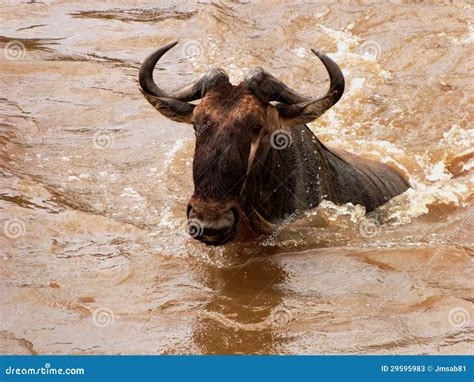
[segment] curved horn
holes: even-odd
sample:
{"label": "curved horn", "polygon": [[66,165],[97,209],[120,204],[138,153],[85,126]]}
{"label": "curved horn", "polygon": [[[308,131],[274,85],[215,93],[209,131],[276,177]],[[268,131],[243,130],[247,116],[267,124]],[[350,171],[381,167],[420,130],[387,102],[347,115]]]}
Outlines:
{"label": "curved horn", "polygon": [[173,92],[166,91],[160,88],[153,80],[153,71],[158,61],[168,50],[177,45],[178,41],[175,41],[160,48],[145,59],[140,68],[139,75],[139,82],[142,92],[147,100],[159,111],[166,116],[174,120],[181,122],[189,122],[195,105],[187,103],[202,98],[208,90],[218,82],[222,81],[229,82],[228,76],[224,70],[216,68],[211,69],[198,80],[192,84],[180,90]]}
{"label": "curved horn", "polygon": [[280,102],[276,106],[281,117],[288,120],[294,120],[293,123],[307,123],[317,118],[339,101],[344,91],[345,83],[343,74],[338,65],[326,55],[312,49],[311,51],[321,60],[329,73],[330,81],[330,87],[326,94],[319,98],[313,98],[302,95],[294,91],[282,82],[262,69],[258,68],[251,72],[245,81],[247,85],[252,91],[262,102],[267,103],[273,101]]}

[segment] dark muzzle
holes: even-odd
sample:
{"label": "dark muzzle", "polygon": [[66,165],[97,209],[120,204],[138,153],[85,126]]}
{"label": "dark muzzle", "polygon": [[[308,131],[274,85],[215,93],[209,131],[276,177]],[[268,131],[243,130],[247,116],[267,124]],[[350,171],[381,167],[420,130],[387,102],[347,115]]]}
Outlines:
{"label": "dark muzzle", "polygon": [[187,208],[188,226],[188,232],[193,238],[211,245],[220,245],[235,238],[237,234],[240,214],[238,206],[234,203],[213,203],[201,201],[198,199],[192,198]]}

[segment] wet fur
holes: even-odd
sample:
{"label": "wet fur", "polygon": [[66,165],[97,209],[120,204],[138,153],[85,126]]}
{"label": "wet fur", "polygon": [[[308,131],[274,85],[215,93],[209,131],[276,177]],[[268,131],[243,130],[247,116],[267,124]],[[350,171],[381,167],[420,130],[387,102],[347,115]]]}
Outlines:
{"label": "wet fur", "polygon": [[[357,156],[346,151],[330,149],[320,142],[306,125],[286,127],[273,106],[261,104],[244,85],[233,86],[227,83],[217,87],[207,94],[195,110],[193,118],[197,127],[208,124],[209,128],[197,136],[193,169],[195,187],[194,198],[219,202],[239,199],[243,209],[248,217],[263,218],[268,221],[274,223],[297,210],[302,211],[315,207],[324,199],[340,204],[349,202],[365,206],[367,211],[371,211],[407,189],[410,185],[396,170],[384,164]],[[285,149],[277,150],[270,146],[270,135],[277,129],[284,129],[291,134],[292,144]],[[250,148],[258,136],[259,142],[253,165],[245,181]],[[261,130],[257,133],[255,129],[260,126]]]}

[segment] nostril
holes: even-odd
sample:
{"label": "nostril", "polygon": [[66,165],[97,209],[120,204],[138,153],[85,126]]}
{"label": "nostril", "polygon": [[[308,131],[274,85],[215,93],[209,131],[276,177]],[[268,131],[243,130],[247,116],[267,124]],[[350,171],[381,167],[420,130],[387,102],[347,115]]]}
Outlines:
{"label": "nostril", "polygon": [[218,237],[229,234],[233,229],[236,223],[236,214],[231,209],[221,214],[217,217],[210,219],[206,219],[204,222],[204,230],[203,235],[209,237]]}
{"label": "nostril", "polygon": [[237,208],[233,207],[232,209],[231,207],[231,211],[233,215],[234,221],[234,226],[236,226],[239,222],[240,217],[239,210]]}
{"label": "nostril", "polygon": [[194,208],[190,205],[189,205],[187,209],[187,219],[190,220],[202,220],[203,218],[203,217],[202,213],[200,213]]}
{"label": "nostril", "polygon": [[230,238],[234,237],[240,218],[240,214],[238,208],[233,207],[223,211],[216,208],[207,208],[206,204],[201,205],[198,203],[195,205],[189,202],[186,209],[187,217],[187,230],[191,237],[207,243],[219,243],[227,241]]}
{"label": "nostril", "polygon": [[204,227],[200,221],[196,219],[192,218],[190,218],[189,217],[187,226],[189,235],[195,239],[199,239],[204,233]]}

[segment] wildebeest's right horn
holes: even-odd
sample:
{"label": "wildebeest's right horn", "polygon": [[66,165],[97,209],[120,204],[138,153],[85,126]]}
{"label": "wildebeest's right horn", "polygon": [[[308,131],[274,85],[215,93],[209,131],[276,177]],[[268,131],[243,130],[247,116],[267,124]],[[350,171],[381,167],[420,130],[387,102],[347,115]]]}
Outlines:
{"label": "wildebeest's right horn", "polygon": [[312,52],[321,59],[329,74],[330,78],[330,87],[327,93],[323,96],[319,98],[313,98],[301,95],[290,88],[270,74],[260,68],[253,70],[246,79],[246,84],[261,101],[267,103],[273,101],[279,102],[276,106],[282,119],[286,120],[288,124],[298,124],[311,122],[320,116],[327,110],[337,103],[344,91],[345,84],[343,74],[339,67],[335,62],[325,55],[312,49]]}
{"label": "wildebeest's right horn", "polygon": [[159,88],[153,79],[153,71],[158,61],[164,54],[179,42],[175,41],[162,47],[147,57],[141,66],[139,73],[139,83],[143,94],[148,101],[159,111],[167,117],[176,121],[190,123],[193,110],[195,106],[188,102],[202,98],[210,88],[220,81],[228,81],[228,75],[221,69],[211,69],[196,82],[176,92],[169,92]]}

